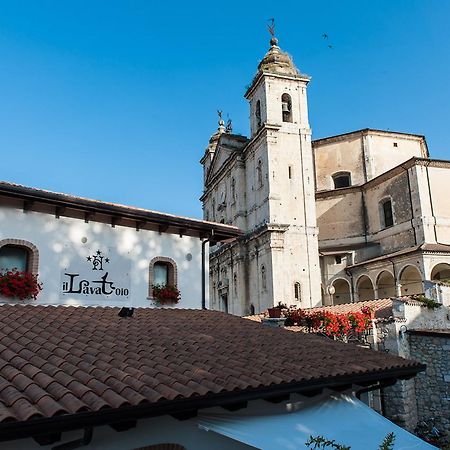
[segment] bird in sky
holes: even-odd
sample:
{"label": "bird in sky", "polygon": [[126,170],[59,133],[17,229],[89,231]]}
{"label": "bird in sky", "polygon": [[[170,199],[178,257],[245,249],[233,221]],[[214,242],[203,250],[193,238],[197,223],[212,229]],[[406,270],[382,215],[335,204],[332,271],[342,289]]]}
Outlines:
{"label": "bird in sky", "polygon": [[324,33],[322,35],[323,40],[324,39],[328,39],[328,34]]}

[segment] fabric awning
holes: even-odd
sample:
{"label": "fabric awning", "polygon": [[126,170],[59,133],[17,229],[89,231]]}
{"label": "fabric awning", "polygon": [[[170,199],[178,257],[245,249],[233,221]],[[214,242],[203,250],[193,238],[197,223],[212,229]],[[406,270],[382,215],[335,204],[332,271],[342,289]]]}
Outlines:
{"label": "fabric awning", "polygon": [[262,450],[294,450],[307,448],[305,444],[310,436],[322,436],[327,439],[334,440],[340,444],[350,446],[352,450],[376,450],[387,434],[391,432],[395,433],[394,450],[420,449],[427,450],[436,448],[413,435],[391,422],[354,397],[343,394],[338,394],[319,399],[293,404],[295,411],[271,414],[252,414],[243,410],[234,413],[206,414],[199,415],[196,420],[200,427],[205,430],[212,431]]}

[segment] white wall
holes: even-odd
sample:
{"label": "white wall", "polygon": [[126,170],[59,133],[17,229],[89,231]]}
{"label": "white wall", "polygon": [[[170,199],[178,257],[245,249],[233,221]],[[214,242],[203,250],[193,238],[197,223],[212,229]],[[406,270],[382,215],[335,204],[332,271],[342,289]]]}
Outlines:
{"label": "white wall", "polygon": [[[249,450],[253,447],[222,436],[212,431],[201,430],[193,420],[179,421],[169,416],[162,416],[155,418],[138,421],[137,427],[123,432],[117,432],[108,426],[94,428],[92,443],[79,448],[86,450],[130,450],[160,443],[177,443],[184,446],[188,450]],[[32,438],[0,443],[0,449],[17,450],[29,450],[50,449],[56,445],[78,439],[83,436],[83,431],[62,433],[62,440],[56,444],[40,446]]]}
{"label": "white wall", "polygon": [[[19,209],[0,207],[0,239],[19,239],[29,241],[39,249],[39,279],[43,284],[43,288],[35,304],[58,304],[128,306],[145,307],[154,305],[148,298],[149,263],[154,257],[163,256],[171,258],[176,262],[178,270],[178,287],[181,293],[181,301],[175,306],[181,308],[201,308],[201,242],[199,238],[143,230],[137,231],[133,228],[118,226],[114,228],[108,224],[63,217],[56,219],[53,215],[30,211],[26,213]],[[82,299],[73,298],[61,294],[61,276],[64,269],[68,266],[79,263],[97,249],[103,250],[112,249],[116,261],[110,261],[110,268],[129,273],[130,297],[116,300],[106,298],[93,299],[88,296]],[[186,258],[189,253],[193,256],[191,262]]]}

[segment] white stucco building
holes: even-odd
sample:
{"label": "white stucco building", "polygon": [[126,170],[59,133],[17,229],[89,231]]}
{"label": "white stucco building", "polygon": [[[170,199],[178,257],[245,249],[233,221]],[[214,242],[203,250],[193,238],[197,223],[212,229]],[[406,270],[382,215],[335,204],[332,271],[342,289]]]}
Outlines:
{"label": "white stucco building", "polygon": [[423,281],[450,279],[450,215],[445,187],[448,183],[450,162],[430,159],[425,138],[419,135],[368,129],[312,141],[308,119],[307,86],[310,79],[296,68],[290,56],[282,51],[275,37],[244,97],[250,102],[250,138],[232,134],[219,121],[219,129],[211,138],[201,162],[204,168],[204,193],[202,197],[204,218],[238,226],[245,234],[226,244],[212,248],[210,256],[210,294],[212,307],[241,315],[262,311],[280,302],[301,307],[311,307],[321,304],[333,304],[424,292]]}
{"label": "white stucco building", "polygon": [[[174,306],[184,308],[202,308],[207,301],[207,260],[204,256],[210,239],[218,241],[240,234],[236,228],[142,209],[92,200],[0,182],[0,271],[15,268],[37,274],[43,288],[36,300],[25,300],[30,303],[102,306],[118,306],[139,307],[154,306],[153,285],[166,284],[174,286],[180,291],[181,300]],[[11,303],[12,299],[2,297],[0,300]]]}

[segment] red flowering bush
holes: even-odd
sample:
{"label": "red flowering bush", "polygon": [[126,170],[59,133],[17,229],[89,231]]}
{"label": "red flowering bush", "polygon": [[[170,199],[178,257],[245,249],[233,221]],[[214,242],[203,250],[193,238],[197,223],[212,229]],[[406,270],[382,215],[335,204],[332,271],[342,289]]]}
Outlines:
{"label": "red flowering bush", "polygon": [[326,311],[308,312],[298,309],[289,311],[287,320],[290,325],[294,325],[306,326],[311,331],[323,333],[330,337],[335,337],[341,339],[346,337],[353,332],[361,333],[367,330],[370,326],[370,314],[359,312],[354,312],[343,314],[337,314]]}
{"label": "red flowering bush", "polygon": [[152,286],[153,292],[153,297],[156,302],[160,304],[175,304],[179,302],[180,298],[180,292],[176,287],[171,285],[158,284]]}
{"label": "red flowering bush", "polygon": [[9,298],[16,298],[21,300],[32,299],[36,299],[39,293],[42,289],[42,284],[38,282],[37,276],[25,271],[19,271],[15,269],[3,272],[0,272],[0,295]]}

